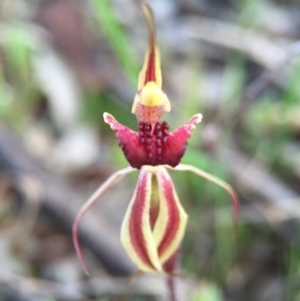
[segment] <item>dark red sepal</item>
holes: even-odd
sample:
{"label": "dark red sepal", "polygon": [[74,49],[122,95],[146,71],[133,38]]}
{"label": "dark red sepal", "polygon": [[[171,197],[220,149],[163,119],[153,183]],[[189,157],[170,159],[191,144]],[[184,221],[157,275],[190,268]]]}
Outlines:
{"label": "dark red sepal", "polygon": [[190,131],[194,129],[197,123],[201,122],[202,115],[198,114],[194,116],[186,123],[171,133],[168,133],[168,126],[165,122],[161,123],[157,123],[153,130],[150,123],[145,122],[139,123],[139,132],[136,132],[121,124],[111,115],[107,113],[104,113],[104,121],[110,125],[112,129],[116,131],[116,138],[120,139],[119,145],[122,149],[125,156],[130,165],[134,168],[140,169],[144,165],[150,165],[154,166],[159,165],[169,165],[173,167],[177,166],[185,152],[187,141],[190,136]]}

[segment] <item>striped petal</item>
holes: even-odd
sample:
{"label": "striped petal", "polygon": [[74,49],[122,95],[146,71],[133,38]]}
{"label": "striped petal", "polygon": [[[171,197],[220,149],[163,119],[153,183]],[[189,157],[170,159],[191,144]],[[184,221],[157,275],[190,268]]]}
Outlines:
{"label": "striped petal", "polygon": [[160,62],[160,56],[156,41],[155,24],[154,18],[152,10],[148,4],[144,3],[142,6],[142,10],[146,19],[149,35],[149,42],[148,49],[145,56],[144,63],[143,67],[139,75],[138,86],[138,90],[142,89],[148,82],[152,82],[156,83],[157,87],[161,88],[162,84],[162,80]]}
{"label": "striped petal", "polygon": [[131,260],[137,265],[140,270],[148,272],[162,272],[162,267],[158,257],[157,248],[153,238],[150,220],[151,185],[153,173],[144,168],[140,172],[135,192],[128,208],[121,229],[121,241]]}
{"label": "striped petal", "polygon": [[157,167],[144,166],[141,170],[135,192],[124,219],[121,231],[121,240],[124,247],[132,261],[136,264],[141,271],[168,274],[171,272],[165,269],[165,265],[172,257],[179,247],[185,231],[187,220],[187,216],[179,201],[171,179],[166,169],[163,166]]}
{"label": "striped petal", "polygon": [[141,5],[148,26],[149,38],[149,42],[148,49],[146,53],[143,66],[138,78],[138,90],[132,108],[132,113],[136,114],[137,118],[139,122],[143,121],[144,122],[148,121],[153,125],[160,120],[161,117],[164,112],[169,112],[171,108],[170,102],[166,95],[162,90],[162,79],[160,63],[160,56],[156,41],[155,26],[153,13],[149,5],[145,3]]}
{"label": "striped petal", "polygon": [[153,237],[155,241],[160,262],[163,264],[171,257],[178,248],[181,242],[185,232],[188,217],[180,203],[172,181],[166,169],[161,166],[156,174],[158,184],[159,196],[159,212],[153,231]]}

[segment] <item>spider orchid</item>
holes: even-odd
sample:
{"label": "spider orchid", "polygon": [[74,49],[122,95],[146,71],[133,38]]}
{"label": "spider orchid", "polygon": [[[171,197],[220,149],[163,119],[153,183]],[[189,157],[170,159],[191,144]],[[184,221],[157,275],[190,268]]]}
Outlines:
{"label": "spider orchid", "polygon": [[111,187],[126,175],[138,169],[139,175],[135,191],[126,213],[121,229],[121,241],[130,258],[136,265],[140,272],[151,272],[164,274],[168,276],[173,276],[179,247],[185,232],[187,220],[187,215],[180,203],[167,169],[182,171],[189,171],[214,183],[224,188],[230,195],[234,206],[233,217],[236,226],[238,210],[238,199],[233,189],[223,181],[193,166],[180,164],[181,159],[184,154],[190,133],[202,119],[202,114],[197,114],[184,124],[170,133],[168,123],[160,121],[163,113],[170,111],[171,107],[169,99],[161,89],[162,83],[159,52],[156,43],[154,19],[152,11],[148,5],[144,4],[142,8],[147,21],[149,36],[149,47],[145,57],[144,65],[139,75],[137,92],[133,103],[132,112],[136,115],[138,123],[138,131],[134,131],[118,122],[112,115],[104,112],[104,120],[116,133],[116,137],[120,140],[119,144],[130,166],[115,173],[102,184],[81,209],[77,216],[73,226],[73,240],[76,251],[83,269],[87,274],[78,240],[78,230],[81,219],[91,206]]}

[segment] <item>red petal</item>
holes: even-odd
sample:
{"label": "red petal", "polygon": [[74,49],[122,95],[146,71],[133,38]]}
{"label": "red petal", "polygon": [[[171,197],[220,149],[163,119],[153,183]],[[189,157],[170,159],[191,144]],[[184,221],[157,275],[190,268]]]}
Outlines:
{"label": "red petal", "polygon": [[122,148],[124,155],[131,166],[134,168],[140,169],[147,156],[146,150],[140,142],[140,138],[138,133],[125,126],[121,124],[111,115],[107,113],[104,113],[104,118],[105,122],[111,126],[111,129],[117,131],[116,138],[120,139],[119,146]]}
{"label": "red petal", "polygon": [[195,129],[196,125],[200,122],[202,118],[202,114],[196,114],[186,123],[178,128],[176,130],[169,134],[164,153],[163,163],[174,167],[178,165],[185,152],[187,143],[190,136],[190,132]]}
{"label": "red petal", "polygon": [[196,124],[201,121],[202,115],[198,114],[193,117],[186,123],[171,133],[168,133],[168,125],[165,123],[159,124],[158,122],[153,130],[149,122],[139,124],[139,133],[132,130],[116,121],[114,117],[108,113],[104,113],[104,119],[106,123],[110,124],[111,128],[117,131],[116,137],[120,140],[120,145],[126,158],[131,166],[139,169],[144,165],[150,165],[154,166],[159,165],[169,165],[173,167],[179,164],[181,159],[184,154],[187,141],[190,136],[190,131],[195,129]]}

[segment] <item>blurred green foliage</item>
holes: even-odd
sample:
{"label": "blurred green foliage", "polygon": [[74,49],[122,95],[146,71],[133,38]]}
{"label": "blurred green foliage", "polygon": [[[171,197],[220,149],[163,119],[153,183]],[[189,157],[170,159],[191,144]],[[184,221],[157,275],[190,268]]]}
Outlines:
{"label": "blurred green foliage", "polygon": [[[266,225],[255,225],[244,223],[239,227],[237,239],[232,239],[231,209],[229,197],[222,189],[189,173],[172,172],[172,176],[184,207],[189,214],[189,223],[181,254],[183,269],[188,274],[207,279],[211,284],[204,286],[192,297],[190,301],[214,301],[223,300],[219,289],[224,285],[229,274],[235,266],[239,264],[254,242],[260,239],[272,242],[273,230]],[[300,94],[300,60],[293,64],[293,70],[284,91],[266,90],[247,111],[239,127],[239,133],[234,132],[234,120],[229,128],[223,130],[225,140],[232,141],[238,140],[241,148],[250,156],[254,156],[264,163],[269,169],[277,174],[283,170],[293,175],[298,171],[292,163],[288,168],[281,155],[291,141],[298,142],[300,127],[300,110],[299,106]],[[16,128],[34,122],[32,112],[40,97],[39,87],[32,77],[32,57],[35,42],[28,31],[19,26],[9,25],[9,39],[0,45],[5,58],[5,64],[0,64],[0,119]],[[136,117],[131,114],[129,105],[121,102],[112,94],[107,92],[97,93],[88,92],[85,97],[86,101],[82,109],[82,119],[100,128],[106,144],[111,148],[111,159],[108,165],[123,166],[127,164],[110,128],[103,123],[102,115],[104,111],[112,112],[117,119],[131,128],[136,128]],[[93,0],[97,20],[131,85],[136,86],[138,72],[141,67],[141,62],[137,62],[134,48],[129,42],[127,29],[121,26],[115,14],[112,4],[109,0]],[[242,94],[248,82],[247,58],[230,51],[224,63],[222,97],[218,110],[226,113],[240,104],[238,95]],[[186,82],[185,97],[176,110],[176,124],[172,114],[171,126],[175,127],[200,110],[205,117],[209,110],[201,98],[198,82],[205,72],[206,66],[197,58],[190,58],[189,65],[191,70],[190,77]],[[183,163],[194,165],[226,181],[231,182],[229,171],[211,154],[202,147],[201,138],[198,132],[212,120],[205,120],[192,135]],[[237,18],[238,24],[251,28],[258,26],[265,1],[234,1],[239,7]],[[299,245],[291,244],[287,252],[285,272],[287,277],[300,276],[300,254]],[[290,300],[297,300],[298,292],[296,287],[290,294]],[[97,300],[107,300],[106,296],[100,296]],[[222,213],[226,209],[226,217]]]}
{"label": "blurred green foliage", "polygon": [[131,84],[135,87],[136,85],[139,69],[134,51],[129,42],[128,44],[128,38],[125,30],[119,23],[115,15],[112,5],[111,1],[107,0],[97,1],[99,0],[92,0],[95,7],[95,13],[101,29],[104,33],[110,43],[113,50],[125,72]]}
{"label": "blurred green foliage", "polygon": [[191,297],[190,301],[222,301],[223,299],[221,292],[217,287],[212,284],[203,284],[198,290],[197,292],[193,293],[192,297]]}
{"label": "blurred green foliage", "polygon": [[31,57],[33,53],[35,45],[35,41],[31,34],[19,24],[8,24],[2,29],[5,34],[1,50],[3,54],[3,64],[0,64],[0,95],[1,99],[0,104],[0,118],[12,126],[16,128],[29,124],[32,116],[32,110],[38,99],[39,95],[36,83],[32,79],[32,72]]}

